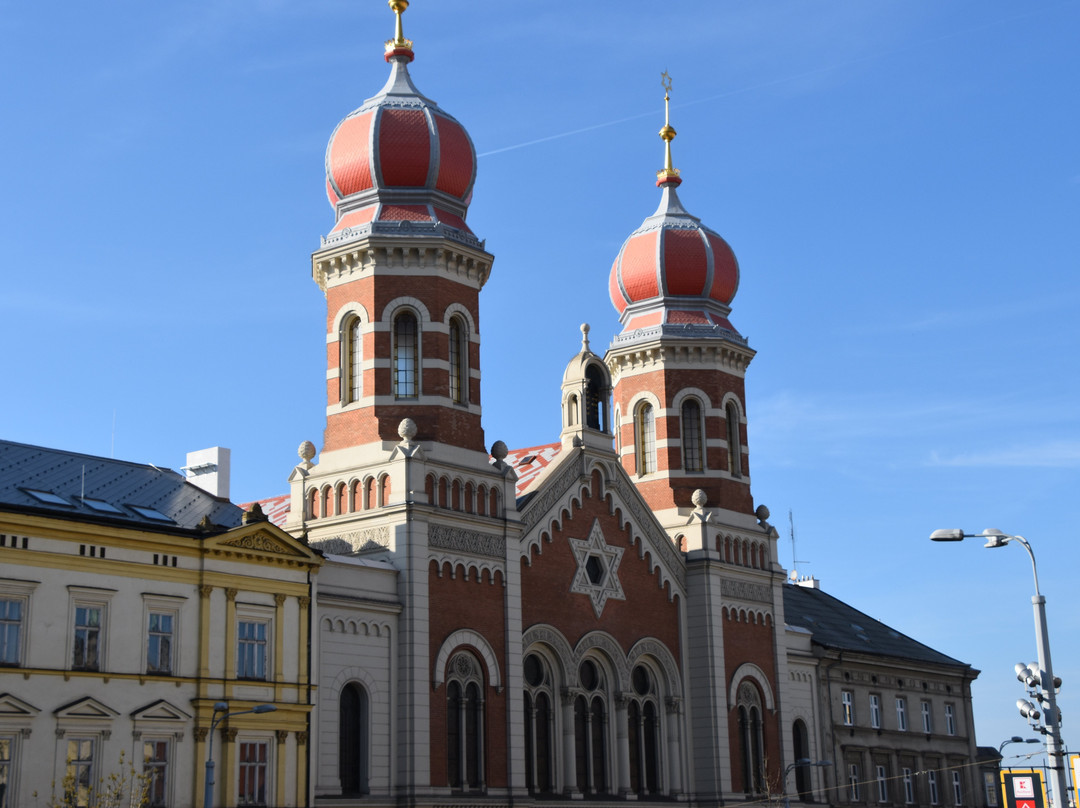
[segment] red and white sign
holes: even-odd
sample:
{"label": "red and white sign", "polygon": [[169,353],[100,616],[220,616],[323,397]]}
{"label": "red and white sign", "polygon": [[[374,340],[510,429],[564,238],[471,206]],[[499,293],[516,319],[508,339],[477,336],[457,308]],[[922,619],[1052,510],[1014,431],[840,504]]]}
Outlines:
{"label": "red and white sign", "polygon": [[1035,789],[1032,777],[1016,777],[1012,780],[1014,796],[1018,800],[1017,804],[1017,808],[1034,808],[1034,802],[1029,805],[1018,802],[1022,798],[1035,798]]}

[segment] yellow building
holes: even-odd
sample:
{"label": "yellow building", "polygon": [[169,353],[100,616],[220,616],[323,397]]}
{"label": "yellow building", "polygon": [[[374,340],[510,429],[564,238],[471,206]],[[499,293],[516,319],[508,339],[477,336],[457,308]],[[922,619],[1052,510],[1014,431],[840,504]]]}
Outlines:
{"label": "yellow building", "polygon": [[268,703],[276,712],[223,718],[214,737],[215,805],[260,804],[291,806],[306,804],[308,741],[313,695],[309,646],[310,606],[321,555],[261,517],[200,489],[173,470],[0,441],[0,807],[48,804],[50,793],[60,794],[65,778],[76,783],[78,804],[89,804],[88,790],[121,769],[120,757],[150,778],[150,805],[184,807],[202,803],[208,734],[220,701],[234,714]]}

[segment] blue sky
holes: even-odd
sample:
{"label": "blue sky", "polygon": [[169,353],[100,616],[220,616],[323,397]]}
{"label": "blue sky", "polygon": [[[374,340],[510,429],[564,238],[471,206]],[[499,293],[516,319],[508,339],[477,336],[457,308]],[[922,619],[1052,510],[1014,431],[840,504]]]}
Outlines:
{"label": "blue sky", "polygon": [[[1019,547],[988,553],[975,542],[931,546],[926,537],[937,526],[995,527],[1029,536],[1037,552],[1063,691],[1066,741],[1080,711],[1077,599],[1070,592],[1080,561],[1075,535],[1080,443],[1076,240],[1080,209],[1078,2],[719,2],[685,5],[629,0],[578,6],[526,0],[503,4],[416,0],[404,18],[418,55],[411,72],[419,87],[467,126],[482,157],[469,222],[497,258],[482,300],[483,404],[487,438],[520,447],[557,439],[560,377],[587,321],[599,348],[619,329],[605,286],[619,244],[657,206],[663,69],[673,76],[674,153],[684,205],[732,243],[743,272],[731,319],[758,352],[747,381],[753,490],[781,529],[780,559],[792,566],[786,514],[793,512],[800,571],[865,612],[983,670],[974,690],[979,743],[989,745],[1026,731],[1012,704],[1022,693],[1011,665],[1034,657],[1030,565]],[[392,16],[380,0],[195,0],[164,5],[129,0],[97,5],[64,1],[58,4],[4,2],[0,22],[2,249],[6,267],[0,305],[0,339],[6,345],[0,419],[4,438],[179,467],[187,451],[221,444],[233,449],[233,494],[239,500],[283,493],[301,440],[320,442],[324,415],[324,302],[310,275],[309,255],[334,222],[323,190],[323,153],[334,124],[385,82],[382,42],[392,34]]]}

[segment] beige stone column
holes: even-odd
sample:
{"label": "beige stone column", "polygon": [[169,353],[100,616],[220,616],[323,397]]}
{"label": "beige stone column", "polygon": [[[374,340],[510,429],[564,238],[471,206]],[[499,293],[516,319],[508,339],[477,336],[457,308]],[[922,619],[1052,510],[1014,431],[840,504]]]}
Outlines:
{"label": "beige stone column", "polygon": [[[200,585],[198,588],[200,599],[199,672],[200,679],[206,679],[211,675],[210,664],[211,611],[211,600],[213,587],[209,585]],[[202,691],[205,681],[200,686],[200,695],[206,695]]]}
{"label": "beige stone column", "polygon": [[[236,678],[237,637],[236,604],[235,602],[238,590],[234,588],[225,589],[226,596],[225,657],[225,669],[223,673],[223,678]],[[231,692],[226,694],[226,698],[231,697]]]}
{"label": "beige stone column", "polygon": [[[274,793],[277,804],[282,805],[287,805],[289,801],[285,799],[286,775],[288,767],[287,748],[288,730],[275,730],[277,745],[274,762],[276,772]],[[295,765],[295,760],[291,762]]]}
{"label": "beige stone column", "polygon": [[308,683],[308,665],[303,663],[308,659],[309,626],[310,618],[309,610],[310,604],[310,598],[306,596],[298,597],[299,609],[299,633],[297,653],[301,663],[298,673],[298,681],[301,686]]}
{"label": "beige stone column", "polygon": [[[274,594],[275,606],[274,631],[274,681],[280,683],[284,681],[284,634],[285,612],[284,605],[286,601],[286,595],[279,593]],[[302,653],[297,657],[302,660]]]}

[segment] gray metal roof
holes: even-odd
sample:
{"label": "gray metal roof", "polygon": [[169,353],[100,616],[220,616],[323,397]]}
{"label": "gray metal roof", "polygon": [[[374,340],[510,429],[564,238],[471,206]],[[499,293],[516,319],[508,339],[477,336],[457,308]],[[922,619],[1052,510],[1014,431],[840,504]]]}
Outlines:
{"label": "gray metal roof", "polygon": [[885,656],[934,664],[970,668],[967,664],[939,652],[893,629],[819,589],[795,585],[784,585],[785,620],[787,624],[804,628],[812,633],[812,643],[826,648]]}
{"label": "gray metal roof", "polygon": [[192,530],[207,516],[214,525],[226,528],[240,526],[243,510],[226,500],[219,499],[186,481],[181,473],[165,468],[0,440],[0,510],[42,514],[81,521],[103,522],[164,531]]}

